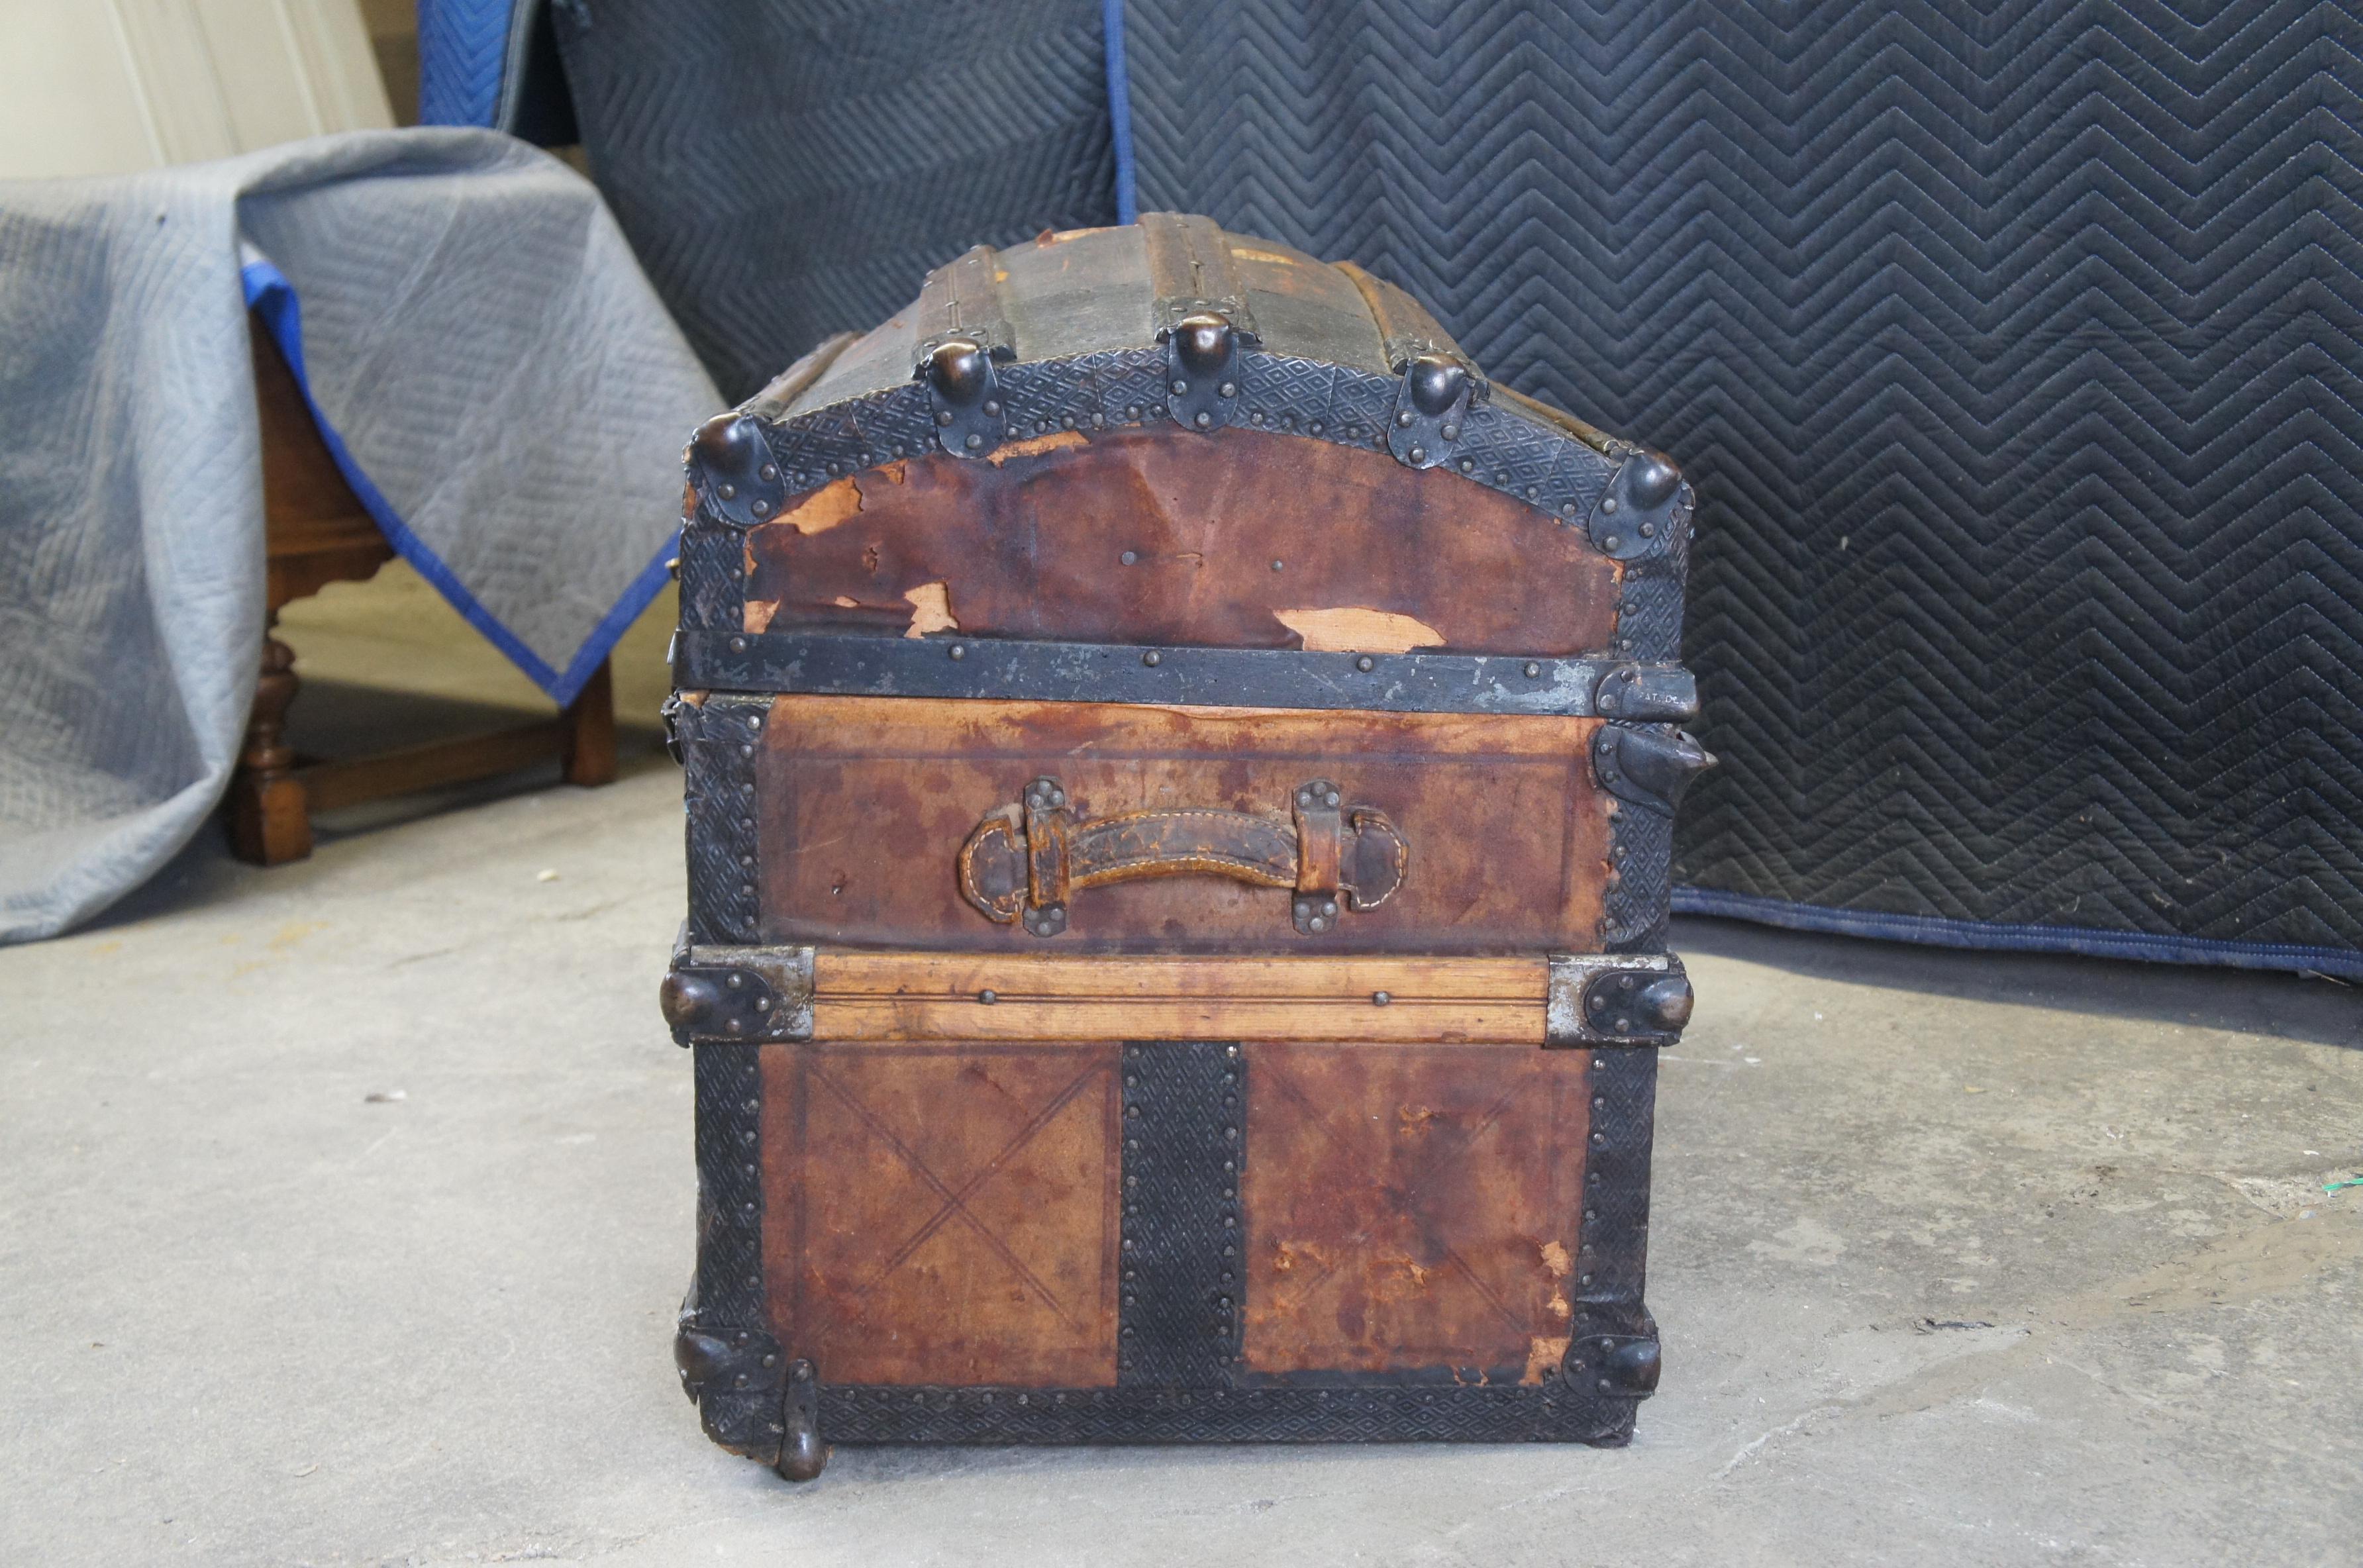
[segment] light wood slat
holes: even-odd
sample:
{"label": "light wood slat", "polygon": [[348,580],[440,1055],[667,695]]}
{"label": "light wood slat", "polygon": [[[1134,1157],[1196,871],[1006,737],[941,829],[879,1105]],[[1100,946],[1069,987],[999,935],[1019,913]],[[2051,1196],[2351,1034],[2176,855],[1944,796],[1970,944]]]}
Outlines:
{"label": "light wood slat", "polygon": [[824,999],[863,997],[969,998],[990,988],[1008,998],[1111,999],[1244,998],[1368,1001],[1371,993],[1383,989],[1401,999],[1523,1001],[1541,1005],[1548,988],[1548,962],[1543,957],[1473,958],[1387,957],[1241,957],[1035,954],[993,955],[853,951],[822,947],[815,957],[815,989]]}
{"label": "light wood slat", "polygon": [[832,1041],[1199,1039],[1317,1040],[1388,1043],[1543,1043],[1547,962],[1538,958],[1267,958],[860,953],[823,949],[815,961],[815,1037]]}
{"label": "light wood slat", "polygon": [[815,1037],[834,1042],[934,1040],[1019,1041],[1199,1039],[1279,1041],[1341,1041],[1379,1043],[1543,1043],[1546,1010],[1540,1002],[1359,1003],[1223,999],[1144,1001],[1021,1001],[845,999],[822,997],[815,1002]]}

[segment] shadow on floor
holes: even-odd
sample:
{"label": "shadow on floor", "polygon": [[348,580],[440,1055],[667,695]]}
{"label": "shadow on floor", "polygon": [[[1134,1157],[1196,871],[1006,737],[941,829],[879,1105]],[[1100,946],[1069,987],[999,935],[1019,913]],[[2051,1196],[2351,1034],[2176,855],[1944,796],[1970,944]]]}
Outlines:
{"label": "shadow on floor", "polygon": [[1676,916],[1669,944],[1677,953],[1710,955],[1850,983],[2030,1007],[2152,1020],[2363,1049],[2363,989],[2324,977],[2059,955],[1987,953],[1780,929],[1719,917]]}

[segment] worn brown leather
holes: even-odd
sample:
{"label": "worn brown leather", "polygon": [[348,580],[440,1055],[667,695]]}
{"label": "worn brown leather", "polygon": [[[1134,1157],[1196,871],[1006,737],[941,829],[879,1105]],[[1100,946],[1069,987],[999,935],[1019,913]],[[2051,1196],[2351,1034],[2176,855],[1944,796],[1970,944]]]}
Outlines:
{"label": "worn brown leather", "polygon": [[1295,790],[1288,816],[1217,809],[1174,809],[1134,812],[1083,823],[1066,809],[1066,793],[1054,778],[1037,778],[1019,801],[987,812],[958,853],[960,892],[974,908],[996,923],[1015,923],[1028,911],[1061,911],[1074,891],[1119,881],[1205,874],[1311,895],[1337,894],[1355,911],[1375,908],[1399,889],[1407,868],[1408,847],[1384,813],[1369,806],[1342,807],[1340,791],[1326,780],[1315,780]]}

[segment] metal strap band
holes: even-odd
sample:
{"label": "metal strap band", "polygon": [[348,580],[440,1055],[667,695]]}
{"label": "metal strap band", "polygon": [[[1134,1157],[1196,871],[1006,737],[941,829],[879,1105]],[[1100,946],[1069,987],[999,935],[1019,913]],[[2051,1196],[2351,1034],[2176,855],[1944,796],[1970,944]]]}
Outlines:
{"label": "metal strap band", "polygon": [[1137,221],[1147,252],[1152,294],[1151,325],[1160,339],[1190,315],[1210,312],[1224,316],[1241,337],[1251,341],[1258,336],[1254,318],[1226,234],[1211,219],[1194,215],[1147,212]]}
{"label": "metal strap band", "polygon": [[1614,717],[1646,722],[1679,721],[1696,715],[1695,689],[1689,672],[1677,666],[1593,658],[1410,653],[1373,655],[1279,649],[1172,647],[993,639],[900,638],[842,633],[733,634],[683,629],[674,644],[674,680],[683,690],[1278,708]]}
{"label": "metal strap band", "polygon": [[915,309],[917,343],[915,361],[922,365],[937,346],[957,337],[975,343],[995,359],[1009,359],[1015,351],[1015,337],[999,298],[997,253],[991,247],[980,245],[927,274]]}

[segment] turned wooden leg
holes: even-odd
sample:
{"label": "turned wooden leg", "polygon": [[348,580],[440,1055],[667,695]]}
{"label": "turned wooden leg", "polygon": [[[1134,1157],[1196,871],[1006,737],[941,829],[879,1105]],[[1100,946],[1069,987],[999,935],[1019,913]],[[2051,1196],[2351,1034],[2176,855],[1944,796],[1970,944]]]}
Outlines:
{"label": "turned wooden leg", "polygon": [[261,672],[245,741],[229,791],[229,823],[233,851],[239,859],[269,867],[307,857],[313,850],[306,787],[294,771],[295,755],[284,739],[285,714],[298,690],[293,650],[265,631]]}
{"label": "turned wooden leg", "polygon": [[603,661],[574,701],[562,713],[561,759],[565,781],[580,786],[597,786],[613,782],[616,774],[616,749],[611,671],[608,662]]}

